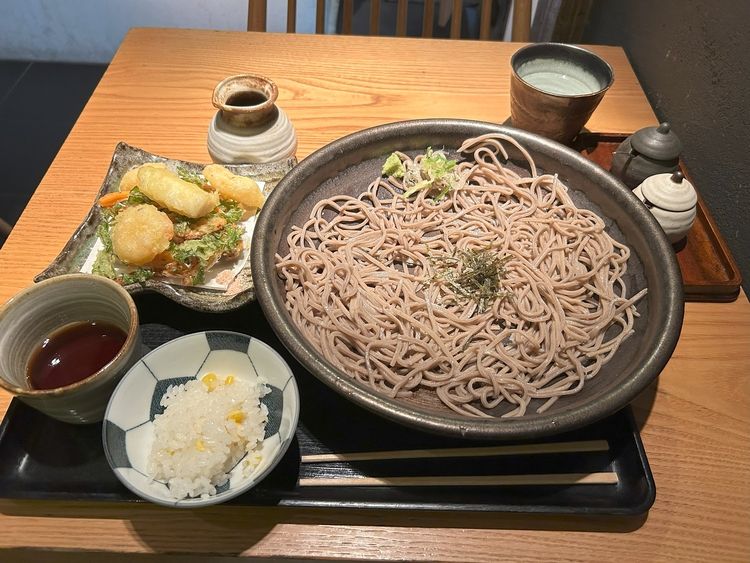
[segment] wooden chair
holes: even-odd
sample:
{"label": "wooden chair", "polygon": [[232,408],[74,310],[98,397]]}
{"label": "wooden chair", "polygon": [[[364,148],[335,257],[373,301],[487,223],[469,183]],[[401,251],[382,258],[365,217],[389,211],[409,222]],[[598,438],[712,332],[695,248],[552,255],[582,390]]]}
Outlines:
{"label": "wooden chair", "polygon": [[11,233],[12,227],[10,224],[0,217],[0,246],[2,246],[2,241]]}
{"label": "wooden chair", "polygon": [[[512,17],[512,41],[528,42],[530,38],[532,0],[513,0]],[[248,31],[266,31],[266,16],[267,0],[248,0]],[[424,7],[422,17],[422,37],[432,37],[436,5],[435,0],[424,0]],[[452,0],[450,37],[456,39],[461,37],[462,13],[463,0]],[[481,0],[480,39],[490,39],[492,0]],[[342,14],[342,34],[351,34],[354,9],[354,0],[341,0]],[[397,5],[396,36],[406,36],[408,0],[398,0]],[[379,27],[381,0],[370,0],[369,35],[379,35]],[[296,33],[297,0],[287,0],[287,33]],[[325,0],[316,0],[316,33],[324,33],[325,15]]]}

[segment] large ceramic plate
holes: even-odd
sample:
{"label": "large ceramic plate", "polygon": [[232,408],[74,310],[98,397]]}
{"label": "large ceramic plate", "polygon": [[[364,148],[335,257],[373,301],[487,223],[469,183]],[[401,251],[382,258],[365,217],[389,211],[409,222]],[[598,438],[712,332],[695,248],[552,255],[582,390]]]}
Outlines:
{"label": "large ceramic plate", "polygon": [[[253,282],[248,261],[226,291],[202,288],[193,288],[175,285],[161,279],[152,279],[145,282],[125,286],[126,290],[132,294],[148,291],[154,291],[194,310],[217,312],[235,309],[253,299],[255,294]],[[102,218],[99,206],[95,204],[61,252],[46,270],[36,276],[35,282],[59,275],[80,272],[97,241],[96,229]],[[96,199],[111,191],[117,191],[120,180],[126,171],[133,167],[149,162],[164,162],[171,168],[181,167],[192,172],[200,172],[205,165],[162,157],[121,142],[117,145],[108,172]],[[290,158],[285,160],[263,164],[225,165],[234,173],[262,182],[265,195],[269,195],[281,179],[296,163],[296,159]]]}
{"label": "large ceramic plate", "polygon": [[[308,157],[283,179],[268,200],[256,226],[251,253],[252,272],[257,285],[259,303],[282,342],[311,373],[347,398],[372,411],[403,424],[439,433],[476,438],[532,439],[590,424],[622,408],[656,378],[670,357],[679,336],[684,306],[680,274],[673,250],[655,219],[623,183],[571,149],[542,137],[513,128],[472,121],[443,119],[399,122],[368,129],[337,140]],[[524,417],[482,419],[460,416],[441,404],[430,391],[419,392],[409,399],[392,399],[357,381],[328,362],[294,325],[284,305],[284,289],[275,270],[275,253],[286,254],[286,238],[292,226],[300,224],[319,200],[337,194],[359,195],[380,172],[383,161],[393,151],[423,151],[429,146],[455,151],[465,139],[493,132],[511,135],[528,150],[541,170],[557,174],[571,189],[570,194],[578,206],[591,209],[604,218],[609,234],[629,245],[632,251],[628,266],[627,282],[631,293],[648,286],[648,295],[637,304],[640,314],[635,323],[635,334],[623,343],[615,355],[579,393],[561,398],[543,413],[534,412],[539,403],[533,402]],[[511,166],[523,167],[525,163],[518,151],[509,147]]]}

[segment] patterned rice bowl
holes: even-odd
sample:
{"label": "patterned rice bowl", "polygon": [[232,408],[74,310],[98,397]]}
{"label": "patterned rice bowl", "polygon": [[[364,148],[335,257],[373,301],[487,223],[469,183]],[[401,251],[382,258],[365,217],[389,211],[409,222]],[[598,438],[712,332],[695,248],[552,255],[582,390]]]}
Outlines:
{"label": "patterned rice bowl", "polygon": [[[299,399],[298,388],[291,369],[275,350],[260,340],[240,333],[221,331],[208,331],[183,336],[156,348],[134,365],[117,386],[108,404],[103,425],[103,444],[106,457],[115,475],[131,491],[144,499],[166,506],[191,508],[222,503],[249,490],[270,473],[284,455],[294,437],[299,415]],[[180,499],[173,498],[166,482],[154,480],[147,473],[147,465],[154,438],[154,417],[165,409],[160,403],[168,388],[201,377],[208,372],[245,377],[257,376],[271,391],[260,399],[269,411],[263,440],[258,449],[261,456],[261,462],[249,471],[244,467],[243,460],[238,461],[229,472],[229,480],[218,487],[215,495]]]}

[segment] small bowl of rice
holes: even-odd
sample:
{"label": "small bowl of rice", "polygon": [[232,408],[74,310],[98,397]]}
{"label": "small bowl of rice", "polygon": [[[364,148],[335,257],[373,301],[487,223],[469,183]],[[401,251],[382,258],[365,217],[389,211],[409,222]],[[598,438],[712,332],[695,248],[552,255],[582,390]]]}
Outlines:
{"label": "small bowl of rice", "polygon": [[125,486],[138,496],[161,505],[181,507],[194,507],[221,503],[246,492],[267,476],[282,458],[294,437],[299,415],[299,397],[296,382],[289,366],[275,350],[260,340],[240,333],[221,331],[208,331],[183,336],[156,348],[134,365],[117,386],[108,404],[103,425],[103,444],[106,457],[114,473]]}

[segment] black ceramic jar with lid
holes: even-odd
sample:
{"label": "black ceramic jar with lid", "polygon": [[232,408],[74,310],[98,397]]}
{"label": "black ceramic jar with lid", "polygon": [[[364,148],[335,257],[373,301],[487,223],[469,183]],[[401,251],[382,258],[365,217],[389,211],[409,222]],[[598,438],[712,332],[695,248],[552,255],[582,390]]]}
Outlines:
{"label": "black ceramic jar with lid", "polygon": [[632,189],[639,185],[645,179],[656,174],[671,173],[677,171],[679,166],[679,158],[682,148],[681,142],[668,123],[664,122],[657,126],[648,127],[641,129],[623,141],[614,153],[610,172],[619,178]]}

